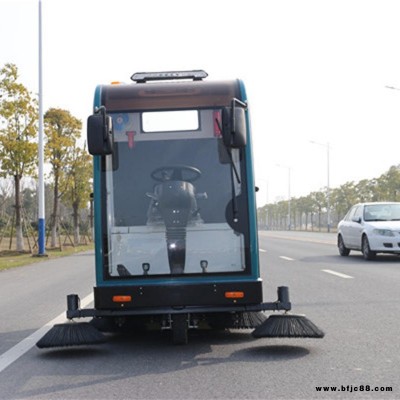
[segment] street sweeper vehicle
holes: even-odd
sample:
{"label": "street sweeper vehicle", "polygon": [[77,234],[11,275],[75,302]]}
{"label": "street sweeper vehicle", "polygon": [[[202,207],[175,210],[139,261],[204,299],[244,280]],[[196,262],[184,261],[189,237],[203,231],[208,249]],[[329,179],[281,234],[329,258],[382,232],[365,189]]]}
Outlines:
{"label": "street sweeper vehicle", "polygon": [[[133,83],[102,85],[95,89],[94,114],[89,117],[87,127],[88,150],[94,157],[93,196],[94,202],[96,284],[94,288],[94,308],[80,308],[78,294],[67,295],[67,317],[71,322],[54,326],[37,344],[41,348],[97,343],[105,340],[104,332],[114,332],[119,329],[150,327],[170,331],[174,344],[186,344],[189,330],[201,327],[254,329],[252,337],[323,337],[323,332],[304,316],[290,314],[291,306],[287,287],[278,287],[276,301],[263,302],[263,290],[259,267],[255,192],[249,112],[244,84],[241,80],[210,81],[203,70],[169,72],[137,73],[132,76]],[[264,317],[264,311],[279,311],[268,318]],[[80,318],[92,317],[91,322],[76,322]]]}

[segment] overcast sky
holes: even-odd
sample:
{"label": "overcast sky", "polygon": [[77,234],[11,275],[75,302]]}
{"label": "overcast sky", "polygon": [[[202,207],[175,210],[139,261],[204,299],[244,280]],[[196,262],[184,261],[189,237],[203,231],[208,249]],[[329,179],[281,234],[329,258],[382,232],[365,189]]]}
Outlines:
{"label": "overcast sky", "polygon": [[[280,0],[196,0],[42,0],[43,18],[43,91],[44,108],[57,107],[66,109],[85,123],[92,110],[93,95],[96,85],[117,80],[128,82],[133,72],[150,71],[205,69],[211,79],[243,79],[246,86],[251,113],[256,174],[256,182],[261,189],[258,195],[258,205],[287,198],[290,186],[291,196],[298,197],[327,186],[327,143],[330,149],[330,187],[337,187],[346,182],[378,177],[392,166],[400,164],[400,91],[387,89],[386,85],[400,88],[400,1],[370,0]],[[0,67],[9,62],[17,64],[20,74],[20,81],[34,93],[38,92],[38,0],[0,0]]]}

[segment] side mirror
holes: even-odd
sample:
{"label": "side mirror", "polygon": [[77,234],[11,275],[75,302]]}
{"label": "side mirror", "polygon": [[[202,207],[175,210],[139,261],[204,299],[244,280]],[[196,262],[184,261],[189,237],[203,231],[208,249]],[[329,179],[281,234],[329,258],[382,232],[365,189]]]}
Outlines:
{"label": "side mirror", "polygon": [[222,130],[223,140],[226,147],[231,148],[244,148],[246,145],[247,128],[246,121],[245,109],[247,108],[247,105],[236,98],[232,99],[232,103],[231,107],[225,107],[222,111]]}
{"label": "side mirror", "polygon": [[361,217],[353,217],[352,220],[352,222],[359,223],[361,223],[362,220]]}
{"label": "side mirror", "polygon": [[100,107],[94,114],[88,117],[87,124],[87,136],[88,150],[91,155],[105,155],[112,154],[113,150],[113,135],[112,118],[106,114],[106,110],[104,107]]}

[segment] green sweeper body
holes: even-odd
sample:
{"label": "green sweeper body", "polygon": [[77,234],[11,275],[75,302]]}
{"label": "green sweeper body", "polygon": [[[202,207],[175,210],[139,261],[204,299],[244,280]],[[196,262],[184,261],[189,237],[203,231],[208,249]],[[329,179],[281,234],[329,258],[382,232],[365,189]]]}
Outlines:
{"label": "green sweeper body", "polygon": [[[126,327],[158,326],[162,330],[170,330],[174,344],[187,344],[189,330],[201,327],[254,329],[252,337],[322,337],[324,333],[303,316],[289,314],[291,306],[287,287],[279,287],[276,301],[263,303],[263,290],[259,267],[255,190],[250,122],[245,89],[242,80],[208,81],[206,72],[198,70],[181,72],[139,73],[132,76],[134,83],[103,85],[96,87],[94,102],[94,114],[88,118],[88,149],[94,160],[93,184],[96,279],[94,290],[94,308],[80,308],[78,295],[67,295],[67,317],[72,322],[55,326],[38,343],[38,347],[53,347],[102,342],[105,338],[100,331],[110,332]],[[264,311],[282,311],[267,319]],[[91,323],[73,321],[91,316]]]}

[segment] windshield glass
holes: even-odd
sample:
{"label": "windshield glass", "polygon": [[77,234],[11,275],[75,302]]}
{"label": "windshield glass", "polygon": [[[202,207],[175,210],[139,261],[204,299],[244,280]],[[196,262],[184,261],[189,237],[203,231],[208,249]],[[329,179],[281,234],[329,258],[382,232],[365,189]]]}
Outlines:
{"label": "windshield glass", "polygon": [[393,203],[391,204],[382,204],[366,205],[364,209],[364,221],[391,221],[395,220],[400,221],[400,203]]}
{"label": "windshield glass", "polygon": [[[220,131],[214,119],[220,117],[220,110],[192,110],[181,114],[175,113],[174,118],[182,116],[183,120],[171,122],[168,118],[160,118],[160,113],[127,113],[113,114],[115,149],[113,156],[107,156],[105,174],[106,188],[107,270],[110,277],[176,274],[196,274],[234,272],[245,271],[245,237],[235,226],[232,209],[241,207],[244,219],[243,202],[231,199],[243,198],[239,149],[232,150],[232,159],[239,176],[234,175],[231,161],[223,144]],[[163,131],[161,124],[164,119],[166,125]]]}

